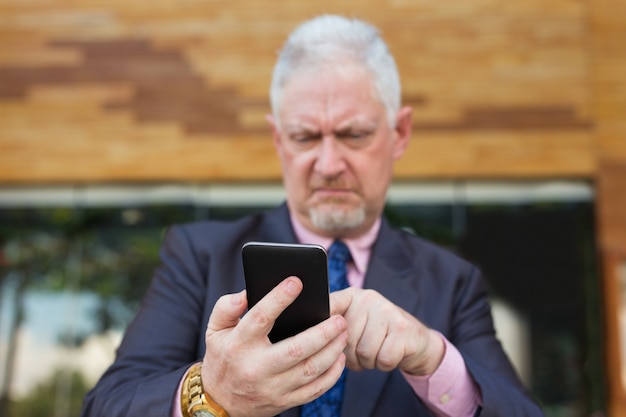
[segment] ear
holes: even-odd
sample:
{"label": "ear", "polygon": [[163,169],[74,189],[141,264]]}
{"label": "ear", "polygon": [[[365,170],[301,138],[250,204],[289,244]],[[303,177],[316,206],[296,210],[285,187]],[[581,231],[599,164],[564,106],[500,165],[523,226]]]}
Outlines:
{"label": "ear", "polygon": [[412,107],[406,106],[400,109],[397,115],[395,131],[395,141],[393,145],[393,156],[395,160],[400,159],[405,152],[410,140],[412,131]]}
{"label": "ear", "polygon": [[281,151],[281,147],[282,145],[279,131],[276,120],[272,114],[266,114],[265,118],[269,124],[271,129],[273,139],[273,143],[275,148],[279,155],[280,155]]}

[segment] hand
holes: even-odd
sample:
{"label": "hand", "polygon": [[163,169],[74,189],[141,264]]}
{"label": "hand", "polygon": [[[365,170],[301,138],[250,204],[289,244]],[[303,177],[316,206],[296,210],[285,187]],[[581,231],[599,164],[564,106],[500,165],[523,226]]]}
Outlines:
{"label": "hand", "polygon": [[346,366],[352,370],[375,369],[390,371],[397,368],[414,375],[427,375],[433,373],[441,363],[445,350],[445,345],[440,335],[427,327],[414,317],[388,300],[376,291],[352,288],[331,293],[331,314],[340,314],[348,321],[348,345],[344,351],[346,355]]}
{"label": "hand", "polygon": [[209,320],[205,337],[207,347],[202,366],[202,377],[205,391],[233,417],[256,416],[273,416],[287,409],[313,400],[332,387],[342,373],[345,363],[344,349],[348,338],[346,330],[347,324],[343,317],[336,315],[294,336],[273,344],[269,340],[268,335],[276,319],[284,309],[294,301],[302,290],[302,283],[297,277],[289,277],[272,290],[242,317],[247,307],[245,292],[223,296],[217,301]]}

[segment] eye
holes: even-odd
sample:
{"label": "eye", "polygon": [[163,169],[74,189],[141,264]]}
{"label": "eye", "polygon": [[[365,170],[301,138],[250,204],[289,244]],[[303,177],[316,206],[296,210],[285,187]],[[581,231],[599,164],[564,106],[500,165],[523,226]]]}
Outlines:
{"label": "eye", "polygon": [[337,138],[348,139],[359,139],[363,138],[367,136],[372,133],[369,130],[353,128],[351,129],[343,130],[336,133]]}
{"label": "eye", "polygon": [[290,135],[290,139],[296,146],[301,147],[306,147],[311,146],[315,143],[321,138],[321,134],[317,133],[310,133],[301,133]]}
{"label": "eye", "polygon": [[368,141],[371,136],[372,132],[368,130],[356,129],[351,129],[344,131],[338,132],[336,136],[340,139],[344,141],[351,146],[354,147],[364,146]]}

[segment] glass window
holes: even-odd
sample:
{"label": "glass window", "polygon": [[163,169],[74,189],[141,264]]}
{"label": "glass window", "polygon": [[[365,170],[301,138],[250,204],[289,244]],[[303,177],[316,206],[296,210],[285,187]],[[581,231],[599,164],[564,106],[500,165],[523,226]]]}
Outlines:
{"label": "glass window", "polygon": [[[171,224],[204,219],[233,219],[277,205],[285,198],[280,184],[248,186],[198,185],[135,187],[73,187],[53,189],[14,188],[0,189],[0,363],[1,415],[25,417],[42,415],[77,416],[83,396],[112,360],[123,331],[134,314],[158,261],[158,252],[165,229]],[[549,183],[399,183],[392,186],[385,212],[391,222],[456,252],[481,267],[490,288],[498,334],[525,384],[545,409],[547,416],[584,416],[604,408],[601,355],[599,278],[596,271],[592,193],[588,184],[575,182]]]}

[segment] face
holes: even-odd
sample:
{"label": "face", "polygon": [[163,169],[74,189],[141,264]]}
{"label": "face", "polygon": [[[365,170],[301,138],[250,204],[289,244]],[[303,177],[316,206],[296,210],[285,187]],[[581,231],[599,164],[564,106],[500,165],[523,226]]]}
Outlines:
{"label": "face", "polygon": [[395,127],[390,126],[385,109],[375,93],[369,73],[357,66],[347,65],[338,72],[323,71],[298,73],[291,78],[284,87],[278,121],[268,116],[273,131],[274,141],[282,166],[283,179],[287,194],[287,203],[291,211],[306,228],[321,235],[332,237],[356,237],[369,229],[382,212],[388,186],[392,178],[393,164],[404,152],[410,136],[411,122],[411,108],[403,108],[398,114]]}

